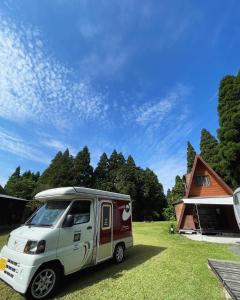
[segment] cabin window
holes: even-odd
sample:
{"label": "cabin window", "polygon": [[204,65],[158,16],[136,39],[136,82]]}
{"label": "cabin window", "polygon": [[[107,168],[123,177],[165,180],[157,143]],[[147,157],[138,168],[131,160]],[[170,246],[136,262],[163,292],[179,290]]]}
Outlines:
{"label": "cabin window", "polygon": [[69,213],[70,214],[74,216],[74,225],[81,224],[89,222],[90,218],[90,210],[91,202],[89,201],[77,201],[75,202],[74,202],[72,207]]}
{"label": "cabin window", "polygon": [[195,176],[195,182],[197,186],[203,186],[207,187],[210,186],[210,180],[209,176]]}

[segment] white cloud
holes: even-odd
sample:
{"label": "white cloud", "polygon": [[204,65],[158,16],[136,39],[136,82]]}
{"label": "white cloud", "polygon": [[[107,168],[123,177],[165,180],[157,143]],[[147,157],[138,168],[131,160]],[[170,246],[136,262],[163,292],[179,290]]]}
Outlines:
{"label": "white cloud", "polygon": [[124,141],[124,143],[131,146],[137,153],[141,153],[145,157],[144,166],[149,166],[158,175],[159,181],[163,184],[165,191],[173,186],[176,174],[182,176],[186,171],[186,148],[187,140],[189,139],[194,127],[194,125],[190,115],[187,98],[190,94],[190,88],[183,85],[178,85],[165,96],[156,101],[146,102],[134,109],[134,113],[126,117],[138,127],[136,133],[132,135],[130,139]]}
{"label": "white cloud", "polygon": [[[182,99],[183,101],[184,96],[188,95],[189,91],[189,88],[181,84],[180,84],[164,97],[154,101],[149,101],[144,103],[137,107],[133,108],[133,117],[135,121],[138,125],[154,127],[162,126],[163,125],[162,121],[170,118],[174,114],[174,110],[178,109],[178,114],[182,110],[181,105]],[[186,107],[184,104],[184,108]]]}
{"label": "white cloud", "polygon": [[94,49],[87,54],[80,62],[80,67],[83,73],[87,74],[87,77],[98,77],[96,78],[103,77],[110,78],[114,75],[115,76],[120,76],[122,70],[127,64],[132,53],[130,48],[126,45],[124,50],[120,51],[118,50],[123,48],[122,41],[115,37],[107,36],[101,42],[98,49]]}
{"label": "white cloud", "polygon": [[45,52],[39,32],[35,29],[18,26],[5,20],[1,19],[0,24],[0,108],[0,117],[18,122],[30,121],[44,123],[49,123],[59,127],[69,126],[75,120],[82,120],[98,118],[103,116],[106,112],[107,108],[103,94],[97,92],[91,87],[89,83],[74,80],[74,73],[68,68],[57,61]]}
{"label": "white cloud", "polygon": [[7,152],[14,154],[16,156],[29,160],[42,163],[44,164],[48,164],[50,160],[50,158],[46,156],[47,155],[30,143],[23,141],[21,138],[14,134],[1,128],[0,129],[0,141],[1,139],[0,148],[1,150]]}
{"label": "white cloud", "polygon": [[77,150],[73,147],[64,142],[58,140],[50,137],[47,138],[49,139],[43,139],[40,141],[42,145],[47,146],[45,147],[51,148],[57,151],[63,151],[67,149],[65,148],[68,148],[71,154],[74,156],[77,154]]}
{"label": "white cloud", "polygon": [[148,124],[150,122],[160,122],[164,117],[172,108],[173,104],[173,102],[176,98],[176,96],[175,95],[171,95],[171,96],[163,100],[162,100],[155,104],[151,104],[149,103],[145,104],[138,109],[137,108],[136,115],[136,122],[142,125]]}

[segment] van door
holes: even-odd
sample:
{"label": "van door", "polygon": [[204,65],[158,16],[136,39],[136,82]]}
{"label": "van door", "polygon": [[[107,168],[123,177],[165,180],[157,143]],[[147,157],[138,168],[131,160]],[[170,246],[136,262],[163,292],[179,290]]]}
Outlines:
{"label": "van door", "polygon": [[61,260],[64,263],[65,273],[68,274],[80,269],[82,267],[90,262],[92,258],[93,246],[94,224],[93,201],[89,200],[79,200],[74,202],[68,213],[69,214],[74,216],[74,225],[71,227],[64,227],[60,228],[58,247],[57,251],[57,255]]}
{"label": "van door", "polygon": [[103,200],[101,201],[100,202],[100,208],[99,229],[98,239],[97,258],[97,262],[99,262],[107,259],[112,257],[113,251],[113,206],[111,201]]}

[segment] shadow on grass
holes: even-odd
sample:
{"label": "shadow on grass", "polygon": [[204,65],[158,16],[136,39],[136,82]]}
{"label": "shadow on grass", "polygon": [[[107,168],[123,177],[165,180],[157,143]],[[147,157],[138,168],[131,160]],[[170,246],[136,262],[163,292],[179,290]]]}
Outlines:
{"label": "shadow on grass", "polygon": [[100,264],[83,270],[75,273],[71,275],[67,276],[63,279],[62,286],[59,290],[56,296],[61,297],[73,292],[95,284],[102,280],[109,278],[116,279],[122,276],[122,271],[126,271],[136,267],[142,264],[146,261],[164,251],[167,248],[148,245],[137,245],[127,251],[125,261],[121,264],[117,265],[111,260],[101,263]]}

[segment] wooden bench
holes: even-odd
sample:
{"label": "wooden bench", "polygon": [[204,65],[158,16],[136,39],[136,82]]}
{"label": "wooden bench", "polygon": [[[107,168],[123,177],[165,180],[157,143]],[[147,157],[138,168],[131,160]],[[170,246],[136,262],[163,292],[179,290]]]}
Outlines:
{"label": "wooden bench", "polygon": [[240,300],[240,262],[236,261],[232,261],[218,260],[208,259],[208,264],[213,271],[215,273],[222,283],[224,287],[232,298],[232,299],[236,300]]}

